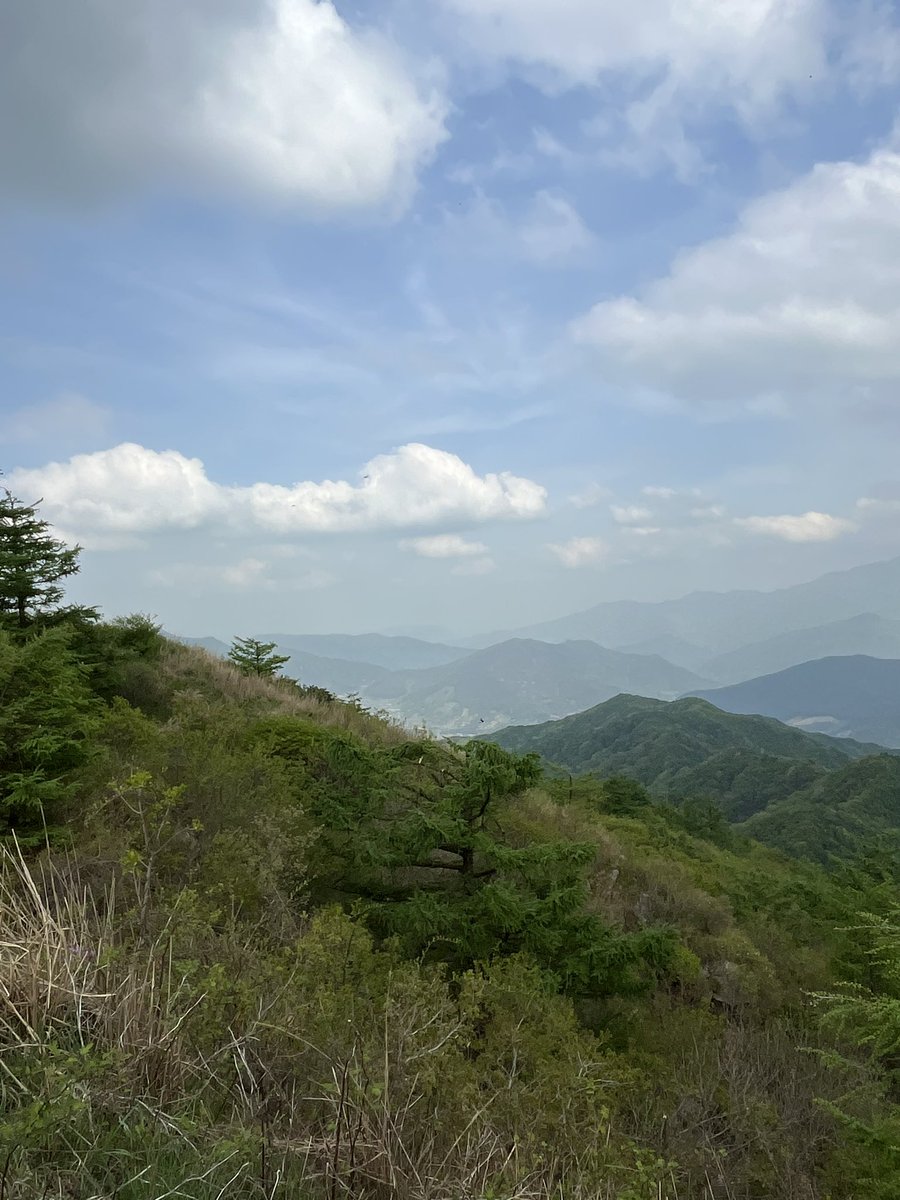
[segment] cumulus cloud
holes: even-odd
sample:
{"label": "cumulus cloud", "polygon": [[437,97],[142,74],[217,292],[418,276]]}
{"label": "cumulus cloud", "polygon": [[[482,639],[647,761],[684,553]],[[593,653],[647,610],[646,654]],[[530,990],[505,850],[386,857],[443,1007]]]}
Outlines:
{"label": "cumulus cloud", "polygon": [[752,533],[774,537],[783,540],[797,543],[830,541],[856,528],[854,523],[846,519],[815,511],[811,511],[800,515],[758,516],[735,518],[734,524]]}
{"label": "cumulus cloud", "polygon": [[548,548],[566,568],[577,568],[600,563],[608,556],[609,548],[606,542],[598,537],[583,536],[573,538],[563,543],[549,544]]}
{"label": "cumulus cloud", "polygon": [[894,267],[900,252],[900,152],[882,147],[862,163],[843,162],[820,165],[788,187],[749,203],[734,232],[679,255],[668,274],[652,283],[639,294],[601,302],[574,325],[574,336],[600,352],[604,374],[615,374],[628,385],[713,404],[835,399],[854,404],[894,403],[900,376],[900,279]]}
{"label": "cumulus cloud", "polygon": [[404,539],[400,544],[402,549],[409,550],[421,557],[441,559],[452,558],[467,558],[480,556],[486,554],[487,548],[483,543],[469,541],[456,534],[440,534],[432,536]]}
{"label": "cumulus cloud", "polygon": [[128,534],[213,525],[243,532],[264,531],[277,534],[330,533],[474,524],[491,520],[535,518],[544,512],[547,491],[534,481],[505,472],[480,476],[457,456],[416,442],[375,458],[364,467],[358,484],[347,481],[299,482],[290,486],[261,482],[246,486],[226,486],[210,480],[202,462],[173,450],[159,452],[127,442],[109,450],[77,456],[33,470],[12,471],[9,485],[18,495],[44,497],[43,511],[50,520],[80,537],[95,531]]}
{"label": "cumulus cloud", "polygon": [[754,126],[778,113],[784,104],[816,86],[809,80],[822,77],[826,54],[827,12],[825,0],[745,0],[727,5],[718,0],[648,0],[628,7],[610,0],[559,0],[552,5],[540,0],[443,0],[474,52],[512,64],[549,91],[613,81],[633,98],[610,118],[608,105],[596,130],[619,141],[622,159],[641,169],[655,156],[667,156],[684,175],[697,168],[698,156],[683,134],[684,124],[703,116],[711,100],[728,107],[744,125]]}
{"label": "cumulus cloud", "polygon": [[0,83],[0,138],[5,186],[43,195],[103,195],[123,187],[163,180],[255,192],[322,212],[401,202],[411,191],[417,171],[444,137],[444,104],[431,89],[420,86],[383,37],[353,29],[328,0],[110,0],[93,0],[89,5],[60,5],[54,0],[30,0],[5,14]]}

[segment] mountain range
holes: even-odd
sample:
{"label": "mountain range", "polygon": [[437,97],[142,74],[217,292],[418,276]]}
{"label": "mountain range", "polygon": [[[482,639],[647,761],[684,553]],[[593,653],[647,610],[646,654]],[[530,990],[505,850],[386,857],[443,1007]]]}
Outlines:
{"label": "mountain range", "polygon": [[[900,557],[827,574],[807,583],[770,591],[695,592],[676,599],[658,602],[624,601],[603,602],[580,612],[530,626],[472,639],[472,645],[483,645],[513,636],[549,641],[587,638],[614,649],[642,646],[667,647],[667,656],[673,660],[685,644],[692,658],[696,647],[703,648],[708,659],[782,634],[815,628],[868,613],[900,621]],[[702,670],[702,662],[694,661],[693,668]]]}
{"label": "mountain range", "polygon": [[609,650],[589,641],[552,644],[526,639],[511,639],[440,666],[393,672],[367,664],[325,659],[300,652],[293,653],[286,670],[304,682],[315,683],[342,695],[355,690],[366,703],[412,725],[424,725],[441,734],[468,734],[491,731],[513,722],[543,720],[575,712],[627,690],[670,699],[697,686],[698,676],[657,656],[628,654]]}
{"label": "mountain range", "polygon": [[[743,713],[755,711],[818,730],[900,745],[892,668],[862,667],[856,658],[900,662],[900,558],[832,573],[808,583],[774,591],[701,592],[664,602],[616,601],[509,634],[488,635],[458,646],[409,636],[281,633],[259,635],[291,658],[287,673],[345,696],[350,694],[410,725],[426,726],[438,734],[470,734],[570,715],[624,691],[667,700],[683,694],[702,694],[719,706]],[[844,660],[818,672],[810,668],[793,677],[789,670],[837,656]],[[227,643],[214,638],[186,639],[226,655]],[[827,681],[827,703],[819,686]]]}
{"label": "mountain range", "polygon": [[900,748],[900,660],[855,655],[825,657],[731,686],[691,692],[703,697],[721,709],[734,713],[768,715],[801,729],[874,741],[891,748]]}
{"label": "mountain range", "polygon": [[[774,673],[811,660],[831,656],[865,655],[885,659],[900,659],[900,621],[867,612],[839,621],[780,634],[715,657],[699,659],[692,668],[711,679],[726,683],[737,683],[755,676]],[[666,656],[674,662],[679,660],[671,653]]]}

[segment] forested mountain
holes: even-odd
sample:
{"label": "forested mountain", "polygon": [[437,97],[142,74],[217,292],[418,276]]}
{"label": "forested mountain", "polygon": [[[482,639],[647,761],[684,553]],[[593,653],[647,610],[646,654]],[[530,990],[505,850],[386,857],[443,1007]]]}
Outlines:
{"label": "forested mountain", "polygon": [[716,798],[728,818],[740,821],[770,804],[786,798],[853,759],[880,753],[882,747],[801,732],[770,718],[731,715],[700,699],[690,698],[668,703],[622,694],[583,713],[540,725],[507,728],[491,736],[499,745],[519,753],[532,752],[572,773],[592,772],[601,777],[625,775],[644,783],[657,797],[675,800],[692,795]]}
{"label": "forested mountain", "polygon": [[842,766],[847,760],[882,750],[878,745],[864,745],[849,739],[814,736],[788,727],[778,720],[760,716],[735,716],[700,698],[689,697],[670,702],[623,694],[587,710],[560,720],[500,730],[491,740],[518,752],[537,752],[545,759],[576,772],[595,771],[612,775],[630,767],[642,781],[650,785],[667,772],[701,764],[714,752],[746,750],[829,767]]}
{"label": "forested mountain", "polygon": [[720,656],[698,662],[699,672],[726,685],[777,672],[815,659],[833,656],[865,655],[877,658],[900,659],[900,622],[870,613],[864,613],[857,616],[825,625],[778,635]]}
{"label": "forested mountain", "polygon": [[894,748],[900,747],[900,660],[856,655],[830,657],[802,664],[776,673],[728,687],[693,692],[730,712],[765,714],[806,729],[875,742]]}
{"label": "forested mountain", "polygon": [[743,827],[749,835],[794,855],[821,861],[845,861],[853,857],[862,846],[874,844],[879,835],[890,834],[894,846],[900,850],[900,756],[881,755],[852,762],[838,770],[824,774],[790,796],[770,804],[750,818]]}
{"label": "forested mountain", "polygon": [[[894,831],[900,761],[851,742],[805,735],[769,719],[726,715],[699,698],[662,703],[627,695],[536,731],[508,730],[500,740],[537,742],[556,759],[645,778],[680,801],[657,804],[635,781],[545,778],[538,758],[476,739],[461,747],[419,734],[285,676],[277,646],[244,637],[223,657],[166,639],[146,616],[102,622],[93,608],[65,606],[61,582],[77,571],[78,552],[56,541],[32,508],[0,499],[0,973],[0,1062],[0,1197],[229,1200],[466,1200],[470,1197],[527,1200],[824,1200],[900,1194],[895,1025],[900,867],[888,841],[857,854],[865,834]],[[833,853],[826,870],[735,833],[708,799],[711,780],[733,766],[735,802],[766,792],[768,806],[745,824],[792,854]],[[506,656],[540,669],[548,649],[584,659],[588,649],[527,644],[496,648],[498,686]],[[822,829],[823,845],[809,846],[805,830]]]}

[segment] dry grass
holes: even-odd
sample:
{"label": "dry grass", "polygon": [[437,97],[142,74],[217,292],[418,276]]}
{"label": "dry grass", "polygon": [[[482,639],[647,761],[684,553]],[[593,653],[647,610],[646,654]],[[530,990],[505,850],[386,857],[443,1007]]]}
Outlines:
{"label": "dry grass", "polygon": [[[620,1172],[603,1179],[609,1132],[586,1131],[585,1144],[549,1147],[545,1157],[524,1156],[504,1110],[513,1078],[500,1090],[485,1089],[462,1115],[454,1095],[436,1090],[430,1062],[467,1035],[454,1005],[398,989],[374,1032],[364,1015],[344,1019],[331,1045],[314,1045],[302,1014],[290,1012],[289,981],[260,998],[250,1017],[196,1037],[204,994],[188,984],[174,961],[168,927],[141,942],[126,925],[113,923],[117,897],[109,892],[95,899],[79,884],[76,864],[31,866],[15,847],[0,850],[0,1192],[4,1200],[102,1200],[111,1195],[159,1200],[175,1195],[197,1200],[339,1200],[479,1200],[653,1200],[646,1187],[632,1191]],[[78,1107],[78,1131],[66,1113],[52,1134],[57,1149],[4,1142],[4,1123],[20,1111],[50,1112],[56,1071],[51,1062],[59,1046],[111,1064],[65,1088]],[[679,1200],[674,1184],[661,1180],[651,1196]],[[22,1067],[29,1062],[49,1064],[36,1078]],[[249,961],[254,957],[253,935],[240,952]]]}
{"label": "dry grass", "polygon": [[348,731],[367,741],[390,745],[426,736],[419,730],[412,730],[384,714],[370,712],[357,705],[339,700],[324,701],[312,695],[306,695],[288,680],[245,675],[229,662],[200,647],[167,641],[161,659],[161,672],[174,688],[192,687],[224,700],[269,712],[295,716],[329,727]]}

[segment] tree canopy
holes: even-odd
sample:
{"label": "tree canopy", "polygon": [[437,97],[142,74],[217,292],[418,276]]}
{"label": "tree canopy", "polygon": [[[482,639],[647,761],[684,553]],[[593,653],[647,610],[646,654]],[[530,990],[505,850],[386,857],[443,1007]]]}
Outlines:
{"label": "tree canopy", "polygon": [[[7,488],[0,495],[0,624],[21,634],[36,623],[74,611],[60,609],[64,593],[62,581],[78,573],[81,546],[68,547],[52,535],[50,525],[38,516],[36,504],[29,505],[14,497]],[[95,617],[93,610],[78,610]]]}
{"label": "tree canopy", "polygon": [[239,637],[234,640],[228,656],[230,661],[245,674],[263,677],[273,677],[291,657],[275,654],[276,642],[263,642],[257,639]]}

